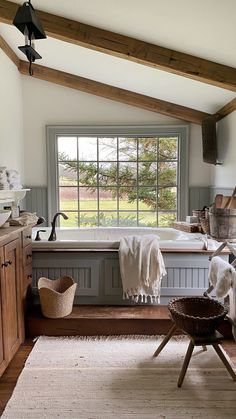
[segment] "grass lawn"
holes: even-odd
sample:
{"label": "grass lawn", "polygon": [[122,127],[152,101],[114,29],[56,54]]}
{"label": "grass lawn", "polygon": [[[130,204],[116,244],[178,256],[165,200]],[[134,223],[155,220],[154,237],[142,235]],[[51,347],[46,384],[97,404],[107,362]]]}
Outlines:
{"label": "grass lawn", "polygon": [[[99,201],[100,209],[100,210],[115,211],[117,210],[117,200],[112,200],[104,199]],[[97,210],[97,201],[95,200],[90,200],[86,199],[88,200],[80,200],[80,210],[84,211],[91,210]],[[68,200],[61,200],[61,209],[65,210],[78,210],[78,200],[66,199]],[[130,203],[124,200],[119,202],[119,209],[122,210],[128,211],[132,210],[136,211],[137,209],[137,204],[136,202],[132,203]],[[139,210],[147,210],[151,211],[152,209],[144,203],[143,202],[139,202]]]}
{"label": "grass lawn", "polygon": [[[98,223],[96,209],[97,211],[97,201],[93,200],[80,200],[80,218],[81,216],[80,225],[83,226],[97,226]],[[117,207],[117,200],[100,200],[100,226],[116,226],[116,221],[117,215],[116,211]],[[60,210],[68,214],[69,219],[67,220],[60,219],[60,225],[64,227],[77,227],[78,223],[78,216],[77,212],[78,208],[78,201],[69,199],[61,201]],[[137,212],[136,214],[137,207],[137,203],[130,203],[126,201],[120,201],[119,205],[119,209],[125,211],[119,214],[120,220],[120,226],[137,226]],[[156,215],[155,211],[151,211],[149,207],[143,202],[139,202],[139,211],[141,211],[139,217],[139,225],[144,226],[156,226]],[[170,226],[172,222],[176,219],[176,213],[159,213],[159,226],[164,227]],[[145,210],[149,212],[141,212]],[[104,211],[110,211],[108,212],[102,212]],[[67,212],[68,211],[74,211],[72,212]]]}

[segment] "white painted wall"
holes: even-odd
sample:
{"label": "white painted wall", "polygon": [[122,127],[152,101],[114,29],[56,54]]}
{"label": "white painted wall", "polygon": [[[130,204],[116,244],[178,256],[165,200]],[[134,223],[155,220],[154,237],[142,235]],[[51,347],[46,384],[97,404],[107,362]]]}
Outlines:
{"label": "white painted wall", "polygon": [[[135,124],[139,125],[152,124],[182,124],[182,121],[114,102],[112,101],[35,79],[22,75],[23,89],[24,127],[24,136],[25,158],[26,165],[25,170],[25,184],[31,186],[47,186],[47,174],[45,125],[80,125],[98,125]],[[210,166],[202,162],[201,135],[200,127],[192,124],[190,131],[190,186],[208,186],[210,182]]]}
{"label": "white painted wall", "polygon": [[223,119],[218,123],[217,130],[217,141],[219,158],[222,162],[222,165],[218,165],[212,168],[211,173],[211,185],[215,187],[222,188],[234,188],[236,185],[236,111],[235,111]]}
{"label": "white painted wall", "polygon": [[22,86],[21,77],[16,67],[0,48],[0,127],[0,166],[5,166],[9,169],[15,169],[20,172],[22,181],[24,181],[24,170],[23,157],[24,153],[23,136],[23,123],[22,100]]}

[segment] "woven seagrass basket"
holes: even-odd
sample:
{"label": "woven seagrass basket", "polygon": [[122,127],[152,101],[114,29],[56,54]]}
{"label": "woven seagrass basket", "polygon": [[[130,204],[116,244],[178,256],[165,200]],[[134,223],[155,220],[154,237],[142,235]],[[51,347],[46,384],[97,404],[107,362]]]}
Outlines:
{"label": "woven seagrass basket", "polygon": [[210,227],[209,218],[200,218],[200,222],[202,233],[206,234],[210,234]]}
{"label": "woven seagrass basket", "polygon": [[45,317],[52,318],[61,318],[69,315],[72,311],[75,292],[77,285],[71,277],[67,276],[64,276],[58,279],[54,280],[43,277],[38,280],[38,289],[39,293],[42,312]]}
{"label": "woven seagrass basket", "polygon": [[168,308],[171,314],[173,320],[178,327],[187,333],[198,336],[202,336],[209,335],[213,334],[221,322],[227,314],[227,310],[222,304],[215,300],[211,299],[207,297],[184,297],[180,298],[176,298],[170,301],[168,305]]}

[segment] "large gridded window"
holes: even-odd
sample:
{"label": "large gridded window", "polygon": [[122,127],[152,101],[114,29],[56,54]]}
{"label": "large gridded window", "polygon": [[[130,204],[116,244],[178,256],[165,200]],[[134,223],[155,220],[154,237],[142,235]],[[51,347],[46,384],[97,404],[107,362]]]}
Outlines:
{"label": "large gridded window", "polygon": [[[54,211],[62,211],[68,215],[69,220],[65,221],[61,219],[61,226],[79,227],[110,226],[128,227],[133,226],[166,227],[171,225],[173,221],[179,218],[183,196],[180,186],[181,182],[181,168],[186,157],[186,146],[183,154],[183,144],[187,137],[183,135],[183,130],[175,130],[155,128],[151,134],[146,127],[144,132],[128,134],[99,134],[100,126],[97,134],[92,133],[86,134],[85,127],[77,129],[73,128],[73,133],[67,128],[64,133],[59,129],[53,128],[53,136],[48,126],[48,147],[50,158],[49,165],[50,179],[53,180],[49,189],[55,195],[57,206],[50,205]],[[52,176],[52,165],[54,169],[54,176]],[[120,130],[116,126],[116,131]]]}

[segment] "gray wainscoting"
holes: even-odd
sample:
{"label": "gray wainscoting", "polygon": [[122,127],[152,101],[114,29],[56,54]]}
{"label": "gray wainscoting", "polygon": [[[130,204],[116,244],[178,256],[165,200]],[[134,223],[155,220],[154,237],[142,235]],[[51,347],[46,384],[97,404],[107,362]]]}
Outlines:
{"label": "gray wainscoting", "polygon": [[41,226],[45,226],[50,225],[50,220],[48,220],[48,206],[47,191],[47,187],[39,187],[29,186],[30,191],[27,192],[26,195],[24,202],[24,206],[26,210],[33,213],[36,212],[37,215],[45,218],[46,222],[41,225]]}
{"label": "gray wainscoting", "polygon": [[192,213],[192,210],[197,209],[201,209],[205,206],[209,206],[211,203],[211,198],[210,187],[190,187],[189,190],[189,215],[193,214]]}

